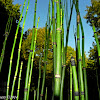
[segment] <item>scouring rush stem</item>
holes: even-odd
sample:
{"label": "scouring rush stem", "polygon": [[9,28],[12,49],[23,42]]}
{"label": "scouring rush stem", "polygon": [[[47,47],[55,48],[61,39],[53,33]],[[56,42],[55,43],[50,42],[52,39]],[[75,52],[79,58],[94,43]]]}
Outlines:
{"label": "scouring rush stem", "polygon": [[19,44],[18,55],[17,62],[16,69],[13,81],[11,93],[11,97],[10,100],[12,100],[12,98],[14,90],[15,83],[17,76],[19,64],[20,58],[21,47],[23,35],[24,28],[27,14],[29,6],[30,0],[28,0],[28,3],[26,11],[24,20],[22,30]]}
{"label": "scouring rush stem", "polygon": [[[27,65],[26,76],[25,82],[24,95],[24,100],[27,100],[28,86],[29,78],[29,74],[31,61],[32,53],[35,51],[31,52],[30,51],[29,56]],[[32,38],[30,50],[33,50],[34,36],[35,30],[36,16],[36,12],[37,4],[37,0],[35,0],[35,5],[34,16],[33,29]]]}
{"label": "scouring rush stem", "polygon": [[33,52],[31,62],[31,66],[29,78],[28,87],[27,100],[29,99],[30,86],[31,82],[32,73],[33,67],[34,55],[34,53],[36,45],[37,33],[38,25],[40,17],[38,19],[37,26],[35,34],[34,43]]}
{"label": "scouring rush stem", "polygon": [[19,28],[20,23],[22,19],[22,17],[23,11],[25,6],[26,0],[24,2],[24,3],[21,14],[19,19],[18,26],[17,27],[15,36],[13,45],[11,53],[10,61],[9,70],[7,84],[7,89],[6,96],[6,100],[8,100],[9,88],[10,80],[11,70],[13,57],[15,45],[16,44],[17,36]]}
{"label": "scouring rush stem", "polygon": [[15,100],[19,100],[19,95],[20,87],[21,75],[22,71],[23,61],[21,61],[21,63],[19,75],[18,85],[17,92],[17,99]]}

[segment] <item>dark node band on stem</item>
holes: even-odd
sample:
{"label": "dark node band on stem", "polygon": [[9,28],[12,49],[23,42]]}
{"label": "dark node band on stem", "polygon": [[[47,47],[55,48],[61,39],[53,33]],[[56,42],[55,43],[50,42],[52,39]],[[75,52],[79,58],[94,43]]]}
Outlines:
{"label": "dark node band on stem", "polygon": [[84,39],[84,36],[82,36],[82,39]]}
{"label": "dark node band on stem", "polygon": [[32,27],[35,28],[35,26]]}
{"label": "dark node band on stem", "polygon": [[24,91],[27,92],[28,90],[28,88],[25,88]]}
{"label": "dark node band on stem", "polygon": [[14,76],[14,78],[17,78],[17,76]]}
{"label": "dark node band on stem", "polygon": [[97,57],[100,58],[100,56]]}
{"label": "dark node band on stem", "polygon": [[79,96],[79,92],[77,91],[73,93],[76,95],[74,96]]}
{"label": "dark node band on stem", "polygon": [[77,38],[77,40],[80,40],[80,38]]}
{"label": "dark node band on stem", "polygon": [[94,32],[94,34],[97,34],[97,32]]}
{"label": "dark node band on stem", "polygon": [[40,94],[41,97],[43,97],[43,94]]}
{"label": "dark node band on stem", "polygon": [[80,59],[78,59],[78,62],[82,60]]}
{"label": "dark node band on stem", "polygon": [[86,70],[86,68],[84,67],[81,69]]}
{"label": "dark node band on stem", "polygon": [[16,89],[19,91],[21,89]]}
{"label": "dark node band on stem", "polygon": [[74,57],[71,57],[71,66],[75,66],[75,62]]}
{"label": "dark node band on stem", "polygon": [[84,95],[84,92],[81,92],[81,95]]}

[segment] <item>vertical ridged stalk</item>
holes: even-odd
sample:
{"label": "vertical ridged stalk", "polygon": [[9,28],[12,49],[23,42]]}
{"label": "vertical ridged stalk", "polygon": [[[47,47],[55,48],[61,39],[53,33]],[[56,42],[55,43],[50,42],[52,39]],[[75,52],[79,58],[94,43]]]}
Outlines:
{"label": "vertical ridged stalk", "polygon": [[45,99],[46,100],[47,100],[47,86],[46,88]]}
{"label": "vertical ridged stalk", "polygon": [[[84,37],[85,39],[84,35],[83,24],[82,25],[81,15],[80,18],[80,22],[82,34],[82,57],[83,69],[84,81],[85,95],[85,100],[88,100],[88,93],[87,80],[86,69],[85,64],[85,60],[84,47]],[[76,11],[79,12],[79,9],[75,3],[75,5]]]}
{"label": "vertical ridged stalk", "polygon": [[14,18],[9,16],[11,15],[9,15],[8,21],[6,25],[5,33],[4,36],[5,34],[5,39],[3,43],[3,45],[2,52],[0,58],[0,73],[1,71],[2,66],[5,53],[6,42],[8,38],[9,34],[11,30],[13,19]]}
{"label": "vertical ridged stalk", "polygon": [[39,75],[38,82],[37,95],[37,100],[39,100],[39,89],[40,85],[41,73],[41,56],[40,54],[39,66]]}
{"label": "vertical ridged stalk", "polygon": [[56,0],[56,4],[57,16],[57,30],[56,28],[57,32],[57,36],[56,34],[57,40],[57,62],[55,63],[57,63],[55,75],[55,86],[54,93],[55,99],[59,99],[58,100],[60,99],[60,90],[61,86],[60,88],[61,78],[61,35],[60,31],[61,33],[60,24],[60,11],[59,0]]}
{"label": "vertical ridged stalk", "polygon": [[72,73],[73,79],[74,91],[74,100],[79,100],[79,95],[78,84],[77,75],[75,63],[75,59],[72,57],[71,56],[71,61]]}
{"label": "vertical ridged stalk", "polygon": [[[78,51],[78,61],[77,62],[78,62],[78,75],[79,77],[78,77],[79,79],[80,98],[81,100],[84,100],[84,83],[83,83],[83,72],[82,72],[82,64],[81,64],[81,52],[80,52],[80,32],[79,31],[80,31],[79,24],[80,24],[80,15],[79,12],[77,12],[77,48],[79,49],[77,51]],[[77,2],[78,3],[78,2]],[[77,5],[78,5],[78,4]]]}
{"label": "vertical ridged stalk", "polygon": [[70,100],[72,100],[72,67],[70,63]]}
{"label": "vertical ridged stalk", "polygon": [[38,18],[37,26],[35,34],[34,43],[33,47],[34,45],[33,50],[33,52],[31,62],[31,66],[29,78],[28,87],[27,100],[29,99],[30,86],[31,82],[32,73],[33,67],[34,55],[35,48],[36,44],[37,34],[38,25],[39,21],[40,18]]}
{"label": "vertical ridged stalk", "polygon": [[9,70],[8,77],[7,86],[6,99],[7,100],[8,100],[9,88],[10,79],[11,71],[12,63],[14,50],[16,42],[18,32],[20,23],[22,19],[22,17],[23,11],[25,6],[26,0],[24,2],[24,3],[20,17],[16,31],[16,32],[13,45],[11,53],[10,61]]}
{"label": "vertical ridged stalk", "polygon": [[36,90],[34,90],[34,100],[36,100]]}
{"label": "vertical ridged stalk", "polygon": [[65,52],[64,41],[64,24],[63,26],[64,22],[64,8],[62,6],[61,14],[62,12],[61,16],[62,15],[61,21],[62,20],[61,22],[62,26],[61,25],[62,31],[62,68],[63,66],[62,70],[62,74],[61,83],[61,87],[60,100],[63,100],[63,95],[64,81],[65,73],[66,63],[65,58],[66,60],[65,56]]}
{"label": "vertical ridged stalk", "polygon": [[[27,66],[26,75],[25,83],[24,94],[24,100],[27,100],[27,96],[28,88],[28,84],[29,76],[30,66],[32,54],[32,52],[30,52],[29,55]],[[36,12],[37,4],[37,0],[35,0],[35,5],[34,16],[33,29],[32,38],[30,50],[33,50],[34,36],[35,31],[35,27],[36,17]],[[35,51],[33,51],[33,52],[34,52]]]}
{"label": "vertical ridged stalk", "polygon": [[20,40],[19,44],[18,55],[17,62],[16,69],[13,82],[12,87],[11,93],[11,97],[10,100],[12,100],[12,98],[14,90],[15,83],[17,76],[19,64],[20,58],[21,47],[23,35],[24,28],[27,14],[29,6],[29,4],[30,0],[28,0],[28,3],[25,16],[22,29]]}
{"label": "vertical ridged stalk", "polygon": [[19,94],[20,86],[21,75],[22,71],[23,61],[21,63],[19,75],[18,85],[17,94],[17,99],[16,100],[20,99],[19,98]]}

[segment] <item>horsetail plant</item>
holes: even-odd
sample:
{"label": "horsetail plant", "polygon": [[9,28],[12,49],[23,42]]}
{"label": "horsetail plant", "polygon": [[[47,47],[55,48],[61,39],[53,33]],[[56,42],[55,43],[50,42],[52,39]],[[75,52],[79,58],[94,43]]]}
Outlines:
{"label": "horsetail plant", "polygon": [[32,73],[33,67],[34,55],[34,53],[36,45],[37,33],[38,25],[40,17],[38,19],[37,26],[35,34],[34,43],[33,48],[33,52],[31,62],[31,66],[29,78],[28,87],[27,100],[29,99],[30,86],[31,82]]}
{"label": "horsetail plant", "polygon": [[73,79],[74,91],[74,98],[75,100],[79,100],[79,94],[78,85],[77,74],[76,70],[75,61],[74,57],[72,55],[71,60],[72,72]]}
{"label": "horsetail plant", "polygon": [[19,75],[18,85],[17,94],[17,100],[19,99],[19,97],[20,85],[21,75],[22,71],[23,61],[21,61],[21,63]]}
{"label": "horsetail plant", "polygon": [[5,53],[6,42],[8,38],[9,34],[11,30],[13,20],[13,16],[12,18],[10,14],[7,22],[4,36],[5,36],[5,41],[4,39],[2,51],[0,58],[0,73],[1,71],[2,66]]}
{"label": "horsetail plant", "polygon": [[19,44],[18,55],[17,62],[16,69],[13,82],[11,94],[11,99],[9,100],[12,100],[12,98],[14,90],[15,83],[17,76],[19,64],[20,57],[21,47],[23,35],[24,28],[27,14],[29,6],[30,0],[28,0],[28,3],[25,16],[22,29],[20,40]]}
{"label": "horsetail plant", "polygon": [[24,2],[24,3],[21,14],[19,19],[18,26],[17,27],[15,36],[13,45],[11,53],[10,61],[9,70],[8,77],[7,86],[6,99],[7,100],[8,100],[9,88],[10,79],[11,71],[12,63],[14,51],[15,46],[18,32],[20,23],[22,18],[23,11],[25,6],[26,0]]}
{"label": "horsetail plant", "polygon": [[[78,62],[77,60],[78,64],[78,74],[79,78],[78,76],[79,80],[79,84],[80,94],[81,92],[80,96],[81,100],[84,100],[84,87],[83,78],[82,67],[81,62],[81,58],[80,45],[80,34],[79,30],[80,30],[79,26],[80,22],[80,15],[78,11],[77,14],[77,46],[78,50],[77,48],[78,54]],[[77,2],[77,8],[78,6],[78,0]]]}
{"label": "horsetail plant", "polygon": [[[84,35],[84,31],[82,22],[81,17],[80,15],[80,23],[82,34],[82,56],[83,70],[84,81],[85,95],[85,100],[88,100],[88,94],[87,81],[86,69],[85,64],[85,60],[84,47],[84,37],[85,39]],[[79,11],[79,9],[80,8],[76,7],[76,3],[75,5],[76,11],[80,12]]]}
{"label": "horsetail plant", "polygon": [[37,95],[37,100],[39,100],[39,93],[40,89],[39,91],[40,84],[41,74],[41,56],[43,55],[40,54],[39,67],[39,75],[38,82]]}
{"label": "horsetail plant", "polygon": [[57,36],[56,34],[57,40],[57,63],[56,61],[57,64],[55,74],[55,86],[54,89],[55,87],[54,92],[55,99],[59,99],[58,100],[60,99],[60,89],[61,75],[61,35],[60,22],[60,11],[59,0],[56,0],[56,4],[57,16],[57,30],[56,28],[57,32]]}
{"label": "horsetail plant", "polygon": [[[32,52],[30,52],[29,55],[27,66],[26,75],[25,83],[24,94],[24,100],[28,100],[27,99],[28,85],[29,77],[30,66],[32,54]],[[30,50],[32,50],[34,53],[33,49],[34,37],[35,29],[36,15],[37,1],[38,0],[35,0],[35,6],[34,17],[33,30],[32,38]]]}

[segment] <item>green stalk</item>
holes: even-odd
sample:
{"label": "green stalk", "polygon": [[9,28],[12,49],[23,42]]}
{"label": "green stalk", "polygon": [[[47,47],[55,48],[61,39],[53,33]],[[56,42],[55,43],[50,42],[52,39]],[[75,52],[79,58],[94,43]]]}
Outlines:
{"label": "green stalk", "polygon": [[34,100],[36,99],[36,90],[34,90]]}
{"label": "green stalk", "polygon": [[100,47],[99,42],[96,31],[93,21],[92,24],[94,35],[96,41],[98,54],[98,57],[99,61],[98,59],[99,62],[98,63],[100,68]]}
{"label": "green stalk", "polygon": [[[28,87],[29,73],[31,60],[32,54],[32,52],[30,52],[29,55],[27,66],[26,75],[25,83],[24,94],[24,100],[27,100],[27,95]],[[34,36],[35,31],[35,27],[36,17],[36,10],[37,4],[37,0],[35,0],[35,5],[34,18],[33,31],[32,37],[31,46],[30,50],[33,50]],[[35,51],[33,51],[33,52],[34,52]]]}
{"label": "green stalk", "polygon": [[6,99],[7,100],[8,100],[9,88],[10,79],[11,71],[12,63],[14,50],[16,42],[18,32],[20,23],[22,18],[23,11],[25,6],[26,0],[24,2],[24,3],[20,17],[17,28],[14,40],[13,47],[11,53],[10,61],[9,70],[8,77],[7,86]]}
{"label": "green stalk", "polygon": [[70,63],[70,100],[72,100],[72,67]]}
{"label": "green stalk", "polygon": [[80,45],[80,31],[79,33],[80,29],[79,26],[80,20],[80,16],[78,11],[77,14],[77,45],[78,51],[77,49],[78,53],[78,62],[77,60],[78,64],[78,72],[79,78],[78,76],[79,80],[79,84],[80,88],[79,86],[80,90],[80,96],[81,100],[84,100],[84,89],[83,76],[82,69],[81,58]]}
{"label": "green stalk", "polygon": [[79,95],[78,84],[77,75],[75,63],[75,59],[72,57],[71,56],[71,61],[72,71],[73,79],[74,91],[74,97],[75,95],[74,100],[79,100]]}
{"label": "green stalk", "polygon": [[49,44],[47,42],[47,22],[46,24],[46,36],[45,37],[46,41],[45,39],[44,50],[44,63],[43,76],[42,85],[40,97],[40,100],[42,100],[44,88],[45,80],[46,69],[47,61],[47,55],[48,51],[46,50],[48,50],[48,46]]}
{"label": "green stalk", "polygon": [[47,86],[46,88],[45,99],[46,100],[47,100]]}
{"label": "green stalk", "polygon": [[5,34],[5,39],[3,43],[2,54],[1,52],[0,61],[0,73],[1,71],[2,66],[5,53],[6,42],[8,38],[9,34],[11,30],[13,20],[12,16],[11,18],[9,14],[9,16],[8,21],[6,25],[5,33],[4,36]]}
{"label": "green stalk", "polygon": [[63,66],[62,72],[62,76],[61,83],[61,87],[60,100],[63,100],[63,95],[64,81],[65,73],[66,63],[65,58],[66,60],[65,56],[65,52],[64,43],[64,24],[63,26],[64,22],[64,8],[62,8],[61,14],[62,12],[61,16],[62,15],[61,21],[62,20],[61,22],[62,26],[61,25],[62,31],[62,68]]}
{"label": "green stalk", "polygon": [[61,32],[60,25],[60,11],[59,0],[56,0],[56,4],[57,14],[57,63],[55,75],[55,88],[54,86],[55,90],[54,88],[55,95],[54,93],[55,99],[59,99],[58,100],[60,99],[60,90],[61,86],[60,88],[61,76],[61,35],[60,30]]}
{"label": "green stalk", "polygon": [[23,63],[23,60],[21,63],[19,75],[18,85],[17,94],[17,100],[19,99],[19,95],[20,85],[21,75]]}
{"label": "green stalk", "polygon": [[41,56],[40,54],[39,66],[39,75],[38,82],[37,95],[37,100],[39,100],[39,89],[40,85],[41,73]]}
{"label": "green stalk", "polygon": [[69,34],[69,30],[71,21],[73,8],[73,4],[72,3],[71,9],[70,18],[68,22],[67,30],[66,41],[66,47],[65,51],[67,52],[68,39]]}
{"label": "green stalk", "polygon": [[34,58],[34,54],[36,43],[37,36],[37,32],[39,20],[41,18],[38,18],[37,26],[36,30],[35,34],[36,33],[35,35],[34,44],[32,57],[31,61],[31,65],[30,74],[29,78],[28,87],[27,100],[29,99],[30,86],[31,82],[32,73],[33,65]]}
{"label": "green stalk", "polygon": [[[45,85],[45,76],[46,76],[45,74],[46,74],[46,65],[47,65],[46,61],[47,61],[48,48],[49,48],[50,29],[51,30],[51,19],[50,19],[50,11],[51,11],[50,8],[51,8],[51,3],[50,0],[49,0],[49,33],[48,33],[48,37],[46,36],[46,40],[45,40],[45,48],[46,50],[44,50],[44,56],[45,56],[44,61],[45,63],[44,63],[44,69],[43,69],[43,81],[42,81],[41,97],[40,97],[40,100],[42,100],[42,97],[43,97],[44,85]],[[47,34],[47,30],[46,30],[46,34]],[[48,39],[47,39],[48,38]]]}
{"label": "green stalk", "polygon": [[[100,66],[100,48],[99,41],[97,37],[97,35],[94,24],[92,21],[93,30],[94,32],[94,36],[96,41],[98,54],[98,69]],[[97,82],[98,90],[99,96],[99,100],[100,98],[100,93],[99,82],[99,78],[97,74],[97,79],[98,77]],[[96,71],[96,73],[97,73],[97,72]]]}
{"label": "green stalk", "polygon": [[15,83],[17,76],[19,64],[20,57],[21,47],[23,35],[24,28],[27,14],[29,6],[30,0],[28,0],[28,3],[25,16],[22,29],[20,40],[18,52],[18,56],[17,61],[16,69],[13,82],[11,93],[11,97],[10,100],[12,100],[12,98],[14,90]]}
{"label": "green stalk", "polygon": [[[80,22],[82,34],[82,57],[83,69],[84,81],[85,95],[85,100],[88,100],[88,93],[87,80],[86,69],[85,64],[85,60],[84,47],[84,32],[82,23],[81,16],[80,17]],[[75,5],[76,11],[78,11],[79,13],[79,9],[80,8],[76,7],[76,3]]]}

